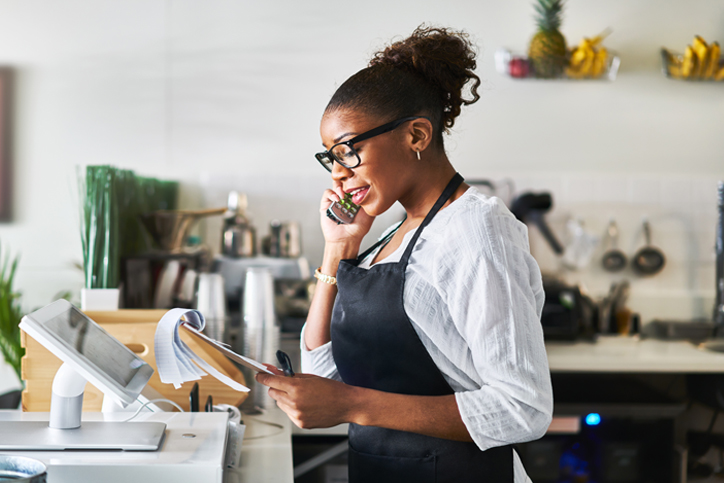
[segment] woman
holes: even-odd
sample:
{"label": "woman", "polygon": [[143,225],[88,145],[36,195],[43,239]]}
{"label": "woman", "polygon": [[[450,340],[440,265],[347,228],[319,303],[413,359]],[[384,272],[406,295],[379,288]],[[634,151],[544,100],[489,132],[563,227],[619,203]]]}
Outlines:
{"label": "woman", "polygon": [[[451,481],[528,482],[525,470],[510,444],[540,438],[549,425],[552,411],[552,393],[540,321],[544,297],[539,269],[529,252],[526,229],[497,198],[489,198],[464,184],[445,154],[443,138],[464,105],[475,103],[480,79],[474,74],[475,54],[465,34],[434,28],[418,28],[411,36],[376,54],[369,66],[348,79],[334,94],[321,121],[321,136],[327,150],[316,157],[331,173],[334,187],[323,194],[321,223],[326,242],[323,262],[316,275],[319,280],[302,336],[303,370],[311,373],[292,377],[258,375],[258,381],[270,387],[269,394],[300,428],[314,428],[349,422],[349,462],[350,482]],[[375,246],[358,257],[360,245],[374,218],[400,201],[407,217]],[[351,224],[337,224],[324,214],[328,206],[348,193],[361,209]],[[463,98],[463,87],[470,82],[472,99]]]}

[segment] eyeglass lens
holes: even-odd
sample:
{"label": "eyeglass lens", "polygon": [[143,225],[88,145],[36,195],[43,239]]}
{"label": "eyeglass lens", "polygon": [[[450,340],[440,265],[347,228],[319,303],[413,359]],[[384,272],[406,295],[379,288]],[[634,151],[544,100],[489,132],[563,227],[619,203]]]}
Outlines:
{"label": "eyeglass lens", "polygon": [[357,155],[355,150],[349,146],[345,144],[340,144],[332,147],[331,153],[337,160],[342,165],[349,168],[357,166],[360,162]]}

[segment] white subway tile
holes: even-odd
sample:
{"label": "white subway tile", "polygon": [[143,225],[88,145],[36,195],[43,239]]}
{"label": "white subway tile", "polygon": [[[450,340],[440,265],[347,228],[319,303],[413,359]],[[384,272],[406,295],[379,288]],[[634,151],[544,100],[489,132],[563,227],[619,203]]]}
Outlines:
{"label": "white subway tile", "polygon": [[628,180],[628,202],[635,205],[654,205],[660,203],[661,185],[660,180],[655,177],[630,177]]}
{"label": "white subway tile", "polygon": [[687,211],[691,209],[692,199],[692,184],[691,180],[685,177],[677,177],[675,178],[666,178],[661,180],[661,203],[665,208],[672,209],[679,211]]}
{"label": "white subway tile", "polygon": [[566,178],[564,182],[564,190],[566,194],[565,196],[568,202],[572,204],[579,203],[590,203],[595,202],[595,179],[593,176],[581,175],[573,175]]}
{"label": "white subway tile", "polygon": [[599,203],[626,203],[627,201],[628,188],[626,178],[622,176],[599,176],[594,180],[595,197],[595,201]]}

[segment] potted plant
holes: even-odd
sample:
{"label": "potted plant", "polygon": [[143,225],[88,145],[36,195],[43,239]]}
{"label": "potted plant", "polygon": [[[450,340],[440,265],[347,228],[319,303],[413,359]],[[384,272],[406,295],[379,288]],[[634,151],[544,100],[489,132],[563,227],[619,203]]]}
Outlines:
{"label": "potted plant", "polygon": [[[12,367],[20,381],[21,367],[21,359],[24,354],[24,350],[20,343],[20,330],[18,326],[22,316],[19,299],[19,295],[14,288],[14,278],[20,257],[11,258],[9,252],[2,254],[2,249],[0,245],[0,352],[4,361]],[[16,408],[20,398],[20,390],[0,395],[0,408]]]}
{"label": "potted plant", "polygon": [[81,206],[81,237],[83,252],[83,266],[85,278],[85,285],[81,292],[81,309],[86,310],[117,310],[119,297],[118,214],[118,208],[115,198],[115,189],[117,170],[110,166],[88,166],[79,172],[79,179]]}

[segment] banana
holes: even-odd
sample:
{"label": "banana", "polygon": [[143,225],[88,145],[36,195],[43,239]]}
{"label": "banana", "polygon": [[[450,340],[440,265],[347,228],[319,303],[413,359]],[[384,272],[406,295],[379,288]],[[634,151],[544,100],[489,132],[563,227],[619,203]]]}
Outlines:
{"label": "banana", "polygon": [[682,72],[682,68],[681,64],[676,65],[674,64],[669,64],[668,69],[669,76],[675,79],[679,79],[683,78]]}
{"label": "banana", "polygon": [[574,49],[571,55],[570,65],[577,68],[581,66],[586,57],[586,52],[585,48],[580,45]]}
{"label": "banana", "polygon": [[573,79],[582,79],[585,77],[581,72],[579,67],[575,67],[569,66],[565,69],[566,76]]}
{"label": "banana", "polygon": [[571,59],[568,65],[565,70],[566,76],[570,78],[579,79],[583,78],[584,76],[581,72],[581,66],[582,62],[585,57],[580,48],[576,47],[571,54]]}
{"label": "banana", "polygon": [[604,69],[606,62],[608,53],[606,47],[601,47],[595,55],[590,74],[594,78],[599,77],[602,73]]}
{"label": "banana", "polygon": [[709,48],[704,39],[698,35],[693,38],[692,47],[697,59],[696,67],[693,74],[693,78],[702,78],[708,64],[709,54]]}
{"label": "banana", "polygon": [[584,76],[590,75],[593,63],[595,57],[595,53],[589,39],[584,39],[582,42],[582,46],[585,41],[584,53],[585,51],[585,58],[582,63],[581,67],[581,71]]}
{"label": "banana", "polygon": [[715,74],[715,79],[716,81],[720,81],[724,80],[724,66],[722,66],[718,71],[716,75]]}
{"label": "banana", "polygon": [[719,65],[721,50],[718,42],[714,41],[709,47],[709,57],[706,69],[702,77],[705,79],[711,79],[717,72]]}
{"label": "banana", "polygon": [[687,46],[682,64],[681,71],[682,76],[686,79],[690,78],[696,71],[697,58],[692,46]]}
{"label": "banana", "polygon": [[610,29],[607,29],[597,36],[592,38],[583,38],[577,47],[572,50],[570,55],[569,64],[566,69],[566,75],[571,78],[580,79],[588,77],[595,78],[600,76],[604,71],[608,54],[607,50],[603,47],[599,46],[605,37],[611,33]]}

